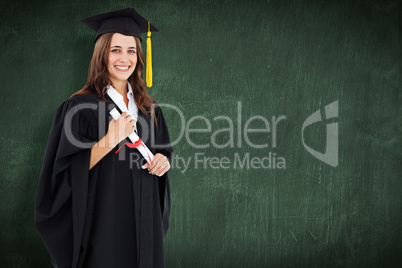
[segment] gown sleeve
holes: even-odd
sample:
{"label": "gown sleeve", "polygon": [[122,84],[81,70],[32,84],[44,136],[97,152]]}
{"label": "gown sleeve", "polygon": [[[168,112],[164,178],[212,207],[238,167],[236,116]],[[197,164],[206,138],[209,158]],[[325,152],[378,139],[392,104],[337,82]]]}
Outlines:
{"label": "gown sleeve", "polygon": [[72,97],[61,105],[57,110],[49,136],[37,189],[35,205],[35,225],[51,256],[54,267],[75,267],[78,260],[85,218],[91,149],[97,138],[93,133],[93,128],[85,115],[88,111],[89,106],[78,102],[76,97]]}
{"label": "gown sleeve", "polygon": [[[160,107],[156,105],[155,108],[155,113],[157,120],[157,125],[155,129],[155,135],[157,143],[155,149],[156,153],[160,153],[167,157],[170,163],[171,163],[173,155],[173,149],[171,145],[170,140],[169,134],[166,122]],[[170,187],[169,183],[168,172],[161,176],[158,181],[159,183],[160,198],[162,217],[163,237],[165,238],[169,227],[170,205]]]}

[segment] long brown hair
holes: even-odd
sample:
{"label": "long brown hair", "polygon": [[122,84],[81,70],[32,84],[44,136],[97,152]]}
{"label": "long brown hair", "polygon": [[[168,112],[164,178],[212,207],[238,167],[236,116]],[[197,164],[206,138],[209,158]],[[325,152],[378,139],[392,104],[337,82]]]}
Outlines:
{"label": "long brown hair", "polygon": [[[98,38],[95,44],[93,55],[90,64],[90,68],[87,82],[83,88],[72,95],[72,96],[79,95],[84,95],[94,93],[96,92],[102,99],[106,101],[105,94],[106,96],[106,87],[112,82],[109,80],[108,65],[109,51],[112,37],[115,33],[105,33]],[[134,72],[128,79],[129,82],[133,90],[134,97],[136,104],[141,111],[146,114],[153,114],[153,109],[154,100],[148,93],[142,78],[144,65],[144,57],[142,51],[140,38],[134,37],[136,44],[138,60]]]}

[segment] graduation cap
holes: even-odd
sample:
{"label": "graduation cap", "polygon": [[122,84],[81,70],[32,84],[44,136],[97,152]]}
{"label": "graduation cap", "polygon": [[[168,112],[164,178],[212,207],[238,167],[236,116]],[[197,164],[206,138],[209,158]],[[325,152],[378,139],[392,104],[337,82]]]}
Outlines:
{"label": "graduation cap", "polygon": [[98,33],[95,38],[95,42],[102,34],[109,33],[120,33],[127,36],[133,36],[138,37],[142,42],[141,33],[147,32],[147,40],[146,63],[146,81],[148,87],[152,87],[152,64],[151,41],[150,37],[151,35],[151,31],[158,31],[158,29],[152,25],[133,8],[127,8],[125,9],[117,10],[85,18],[79,21]]}

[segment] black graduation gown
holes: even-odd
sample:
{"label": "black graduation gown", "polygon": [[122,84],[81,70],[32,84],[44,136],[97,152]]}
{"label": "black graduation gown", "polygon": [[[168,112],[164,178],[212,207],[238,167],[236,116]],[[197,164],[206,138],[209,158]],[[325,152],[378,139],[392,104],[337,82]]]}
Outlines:
{"label": "black graduation gown", "polygon": [[[131,149],[125,146],[116,155],[115,150],[129,139],[123,141],[110,152],[89,171],[91,147],[105,135],[110,120],[109,111],[115,108],[121,112],[108,96],[110,103],[103,101],[95,94],[74,96],[67,100],[58,108],[49,137],[37,190],[35,209],[35,221],[36,227],[50,254],[54,265],[61,268],[68,267],[164,267],[163,240],[167,233],[170,208],[170,191],[167,173],[160,177],[150,174],[139,166],[146,162],[135,148]],[[154,154],[161,153],[171,159],[173,150],[171,146],[167,127],[160,107],[155,106],[156,121],[139,110],[137,125],[137,131],[142,140]],[[143,160],[139,165],[137,159]]]}

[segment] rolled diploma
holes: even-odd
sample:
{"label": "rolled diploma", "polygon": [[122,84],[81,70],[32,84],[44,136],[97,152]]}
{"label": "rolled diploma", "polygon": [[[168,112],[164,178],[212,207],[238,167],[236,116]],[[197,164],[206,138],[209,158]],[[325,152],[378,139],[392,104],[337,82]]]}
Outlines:
{"label": "rolled diploma", "polygon": [[[141,145],[137,147],[136,148],[146,160],[150,165],[154,157],[153,153],[152,153],[146,145],[142,142],[141,141]],[[121,115],[117,110],[115,107],[114,109],[110,111],[110,115],[112,116],[114,120],[118,120],[118,119]],[[131,133],[128,137],[132,143],[134,143],[140,139],[136,132]]]}

